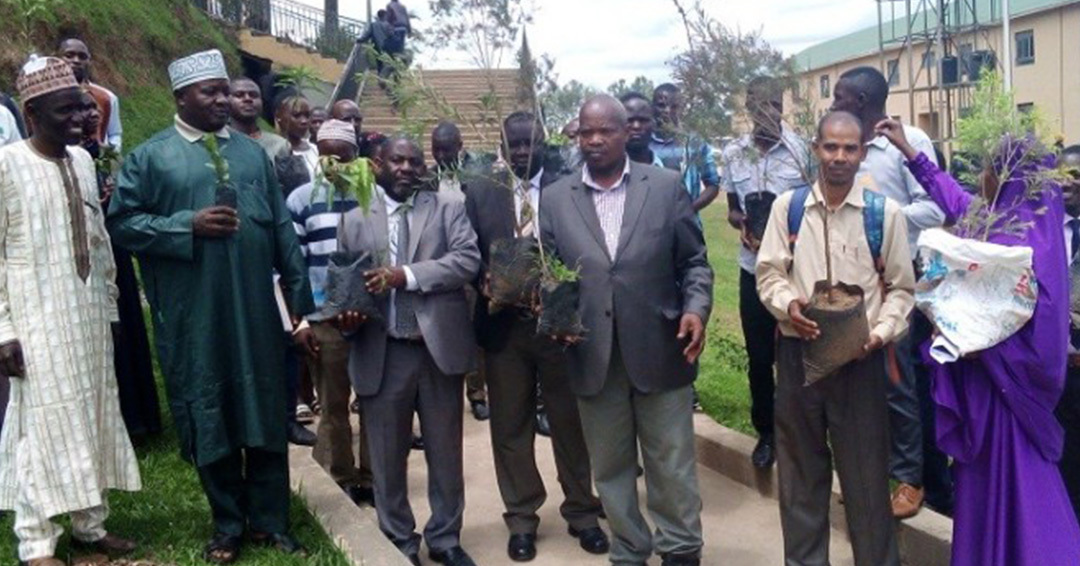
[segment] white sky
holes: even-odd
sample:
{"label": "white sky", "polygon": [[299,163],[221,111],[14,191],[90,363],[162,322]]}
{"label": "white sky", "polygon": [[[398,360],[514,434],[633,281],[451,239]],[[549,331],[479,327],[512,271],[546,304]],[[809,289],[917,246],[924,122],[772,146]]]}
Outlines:
{"label": "white sky", "polygon": [[[555,58],[555,70],[561,84],[574,79],[601,89],[623,77],[628,81],[642,74],[658,83],[671,78],[666,62],[686,47],[685,30],[671,0],[534,0],[537,8],[528,35],[534,55],[545,53]],[[761,29],[767,41],[789,55],[818,42],[876,24],[877,14],[875,0],[701,0],[709,13],[729,27],[750,30]],[[420,63],[429,68],[459,68],[472,66],[467,56],[447,50],[421,53]],[[413,27],[424,29],[429,13],[427,0],[401,0],[418,19]],[[340,0],[342,16],[366,19],[367,0]],[[323,0],[298,0],[321,8]],[[374,10],[384,6],[385,0],[371,0]],[[689,7],[694,0],[683,0],[683,5]]]}

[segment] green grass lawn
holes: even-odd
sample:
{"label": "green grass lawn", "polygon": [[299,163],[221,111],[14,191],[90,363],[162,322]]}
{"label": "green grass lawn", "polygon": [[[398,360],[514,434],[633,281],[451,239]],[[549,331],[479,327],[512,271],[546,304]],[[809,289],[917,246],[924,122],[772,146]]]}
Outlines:
{"label": "green grass lawn", "polygon": [[738,234],[726,221],[727,207],[723,195],[702,213],[709,255],[715,274],[713,314],[709,323],[707,346],[702,358],[699,377],[696,385],[703,408],[708,415],[724,425],[754,435],[750,420],[749,386],[747,379],[747,362],[738,310],[738,290],[739,270],[737,256],[740,244]]}

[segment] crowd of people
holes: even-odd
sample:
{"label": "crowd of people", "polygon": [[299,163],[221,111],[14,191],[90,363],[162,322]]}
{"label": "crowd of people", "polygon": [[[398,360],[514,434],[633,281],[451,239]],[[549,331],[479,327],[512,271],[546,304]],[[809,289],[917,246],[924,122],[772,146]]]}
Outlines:
{"label": "crowd of people", "polygon": [[[1068,270],[1080,251],[1080,182],[1052,183],[1034,200],[1017,180],[986,170],[974,192],[991,200],[1022,200],[1008,213],[1026,221],[1024,232],[990,238],[1000,244],[1032,247],[1039,294],[1034,319],[1000,345],[944,366],[923,354],[934,324],[914,308],[919,232],[957,223],[974,198],[944,171],[928,135],[885,115],[888,83],[878,70],[862,67],[843,73],[812,140],[786,125],[780,81],[759,76],[745,86],[751,131],[716,152],[706,137],[682,128],[680,88],[590,98],[564,132],[574,145],[550,152],[542,120],[526,110],[506,116],[498,156],[466,153],[458,125],[442,122],[431,133],[432,172],[418,140],[363,130],[362,108],[346,99],[321,109],[294,91],[272,102],[276,133],[259,127],[265,99],[255,80],[229,77],[222,53],[211,50],[178,59],[168,69],[176,104],[175,122],[110,166],[122,143],[118,96],[90,80],[91,50],[78,39],[67,39],[52,57],[31,57],[17,78],[19,104],[0,104],[0,382],[11,390],[0,438],[0,509],[14,510],[19,559],[30,566],[57,566],[58,515],[69,514],[76,546],[111,555],[131,553],[137,544],[107,531],[107,491],[142,489],[133,442],[162,429],[132,254],[137,260],[181,455],[194,466],[211,509],[213,533],[202,556],[217,565],[236,562],[247,543],[303,554],[289,526],[289,442],[313,447],[313,457],[357,504],[374,506],[381,532],[415,565],[425,543],[431,560],[451,566],[474,565],[461,540],[465,493],[462,429],[467,401],[477,420],[488,420],[510,560],[524,562],[537,557],[539,514],[548,494],[536,461],[536,434],[551,435],[567,531],[587,554],[607,554],[613,564],[691,566],[706,563],[694,443],[695,380],[710,318],[714,280],[699,213],[725,192],[730,226],[739,231],[739,310],[748,353],[756,468],[778,467],[781,527],[787,565],[827,565],[832,474],[838,474],[856,565],[900,565],[896,525],[926,505],[955,519],[954,566],[1065,566],[1080,563],[1080,357],[1069,319]],[[588,336],[538,334],[536,304],[501,304],[489,288],[495,246],[524,239],[578,272],[578,316]],[[869,333],[860,358],[810,384],[804,368],[810,345],[827,331],[808,313],[820,282],[843,282],[863,297]],[[379,259],[350,282],[375,297],[376,311],[326,313],[332,268],[342,257]],[[327,159],[347,164],[369,158],[376,186],[371,203],[334,193],[325,174]],[[425,453],[431,516],[419,533],[408,495],[408,456],[417,447]],[[1077,171],[1080,148],[1073,145],[1047,166]],[[643,475],[650,526],[637,496]]]}

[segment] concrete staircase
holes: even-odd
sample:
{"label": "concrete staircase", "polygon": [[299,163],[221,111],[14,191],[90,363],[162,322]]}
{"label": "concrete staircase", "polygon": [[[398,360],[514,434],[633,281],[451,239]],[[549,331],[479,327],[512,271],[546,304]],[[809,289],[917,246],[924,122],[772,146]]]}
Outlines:
{"label": "concrete staircase", "polygon": [[[364,129],[388,134],[399,132],[418,134],[426,154],[430,149],[430,131],[438,121],[445,119],[457,123],[462,132],[465,149],[471,151],[495,151],[500,143],[501,119],[518,108],[516,100],[517,70],[418,70],[416,81],[424,86],[415,104],[404,103],[402,112],[394,108],[388,95],[378,85],[373,73],[369,75],[359,102],[364,116]],[[453,108],[452,112],[446,110],[447,106]],[[438,101],[429,100],[433,95]]]}

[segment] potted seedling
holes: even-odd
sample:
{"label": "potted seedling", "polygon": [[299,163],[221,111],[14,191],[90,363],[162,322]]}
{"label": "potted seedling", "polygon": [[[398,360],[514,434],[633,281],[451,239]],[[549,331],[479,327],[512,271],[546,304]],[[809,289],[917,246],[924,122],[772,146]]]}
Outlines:
{"label": "potted seedling", "polygon": [[582,323],[578,307],[580,295],[580,273],[576,270],[568,267],[556,257],[550,254],[541,254],[542,274],[540,278],[538,298],[539,312],[537,324],[537,334],[544,336],[555,336],[563,338],[582,338],[586,331]]}
{"label": "potted seedling", "polygon": [[[366,287],[363,273],[379,266],[384,259],[367,252],[334,251],[328,259],[325,303],[319,312],[309,317],[309,320],[319,321],[332,319],[345,312],[356,312],[371,320],[382,322],[382,317],[374,297]],[[333,156],[322,156],[320,160],[319,177],[312,192],[312,203],[324,197],[330,210],[334,210],[337,202],[344,199],[356,200],[360,209],[365,215],[375,195],[375,179],[372,167],[368,159],[360,158],[348,163],[343,163]],[[346,230],[343,213],[338,224],[339,235],[344,236]]]}
{"label": "potted seedling", "polygon": [[229,167],[228,163],[222,154],[221,149],[215,134],[210,133],[203,135],[203,144],[210,157],[210,163],[206,165],[214,171],[216,180],[215,187],[215,205],[228,207],[234,209],[238,209],[238,197],[236,189],[230,182]]}
{"label": "potted seedling", "polygon": [[804,311],[805,316],[816,323],[821,335],[816,339],[805,343],[803,361],[806,384],[811,384],[833,373],[845,365],[864,356],[864,346],[869,339],[870,331],[866,310],[864,293],[861,287],[840,282],[834,284],[828,214],[823,207],[819,207],[822,213],[826,264],[826,280],[816,282],[807,307]]}

